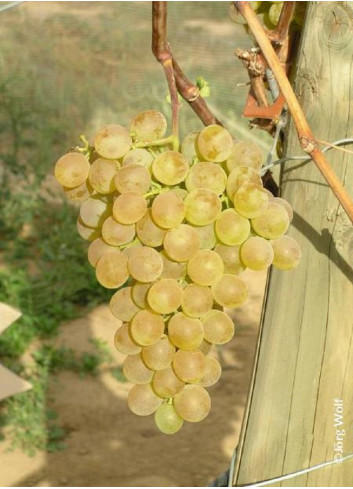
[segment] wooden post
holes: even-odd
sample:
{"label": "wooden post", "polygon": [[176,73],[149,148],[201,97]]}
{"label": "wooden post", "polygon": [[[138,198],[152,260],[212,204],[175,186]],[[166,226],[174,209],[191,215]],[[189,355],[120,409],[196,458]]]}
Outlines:
{"label": "wooden post", "polygon": [[[282,195],[294,206],[295,216],[289,234],[298,240],[302,248],[303,258],[298,268],[290,272],[271,270],[261,325],[253,377],[239,446],[233,485],[248,484],[295,472],[340,457],[353,453],[353,227],[317,169],[313,163],[288,162],[284,167],[282,174]],[[310,2],[298,55],[294,79],[295,90],[314,133],[319,139],[330,141],[353,136],[353,2]],[[353,458],[271,486],[351,486],[353,482]],[[328,154],[328,159],[353,198],[353,156],[333,149]],[[291,122],[287,142],[287,155],[302,154]]]}

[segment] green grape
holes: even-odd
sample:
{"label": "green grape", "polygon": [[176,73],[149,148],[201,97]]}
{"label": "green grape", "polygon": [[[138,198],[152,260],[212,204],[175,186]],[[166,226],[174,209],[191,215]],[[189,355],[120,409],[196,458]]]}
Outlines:
{"label": "green grape", "polygon": [[183,155],[175,151],[167,151],[157,155],[153,162],[152,167],[152,172],[155,179],[163,184],[168,185],[176,185],[180,183],[185,180],[187,173],[188,175],[189,165],[187,161],[183,156]]}
{"label": "green grape", "polygon": [[183,262],[188,260],[194,256],[200,247],[200,240],[199,236],[193,227],[185,224],[180,224],[179,226],[166,232],[163,243],[165,251],[171,259],[179,262]]}
{"label": "green grape", "polygon": [[199,347],[198,350],[199,350],[206,356],[211,352],[213,345],[207,341],[205,340],[203,340],[203,341]]}
{"label": "green grape", "polygon": [[165,251],[159,252],[163,262],[163,270],[160,276],[161,279],[172,279],[179,280],[185,277],[186,273],[186,262],[177,262],[170,260],[168,256],[166,255]]}
{"label": "green grape", "polygon": [[86,200],[93,194],[94,190],[89,182],[90,181],[85,181],[85,182],[78,186],[73,188],[63,187],[64,193],[65,191],[65,196],[70,200],[76,202],[82,202]]}
{"label": "green grape", "polygon": [[192,166],[187,176],[185,181],[186,187],[189,192],[198,188],[203,188],[208,189],[214,192],[218,195],[220,195],[224,192],[226,185],[227,180],[227,176],[223,169],[217,164],[210,162],[200,162]]}
{"label": "green grape", "polygon": [[146,149],[142,148],[136,148],[129,151],[124,157],[122,162],[122,166],[132,165],[136,165],[144,167],[148,169],[151,167],[154,157],[152,153]]}
{"label": "green grape", "polygon": [[115,187],[114,178],[117,172],[120,167],[120,163],[115,160],[108,160],[101,158],[97,158],[92,164],[90,168],[89,177],[89,181],[91,185],[98,193],[103,194],[109,194],[115,191]]}
{"label": "green grape", "polygon": [[263,163],[264,159],[263,151],[259,146],[254,143],[250,141],[236,141],[233,146],[231,153],[229,157],[226,161],[226,167],[230,173],[234,168],[241,166],[249,167],[259,172]]}
{"label": "green grape", "polygon": [[131,325],[131,335],[134,341],[138,344],[142,346],[147,346],[152,345],[158,341],[162,336],[164,332],[165,325],[164,324],[163,316],[160,315],[147,310],[142,310],[136,314],[132,320]]}
{"label": "green grape", "polygon": [[262,181],[260,175],[252,168],[245,166],[240,166],[233,169],[229,175],[227,180],[226,191],[229,198],[233,200],[234,195],[239,189],[243,185],[251,183],[256,184],[262,186]]}
{"label": "green grape", "polygon": [[233,209],[227,209],[220,214],[216,221],[215,226],[216,235],[222,243],[231,246],[238,245],[245,241],[249,235],[250,231],[250,224],[249,220],[241,216]]}
{"label": "green grape", "polygon": [[173,360],[173,367],[174,371],[178,378],[184,382],[189,383],[194,383],[199,381],[202,377],[204,373],[205,369],[205,357],[202,352],[198,351],[186,351],[179,349],[176,353]]}
{"label": "green grape", "polygon": [[273,197],[272,196],[271,201],[276,203],[280,205],[285,209],[287,213],[289,218],[289,222],[291,222],[293,219],[293,209],[290,203],[284,199],[279,197]]}
{"label": "green grape", "polygon": [[141,416],[146,416],[154,413],[162,403],[162,398],[159,397],[154,393],[150,384],[145,384],[141,385],[136,385],[129,391],[127,400],[129,409],[135,414]]}
{"label": "green grape", "polygon": [[98,281],[103,287],[111,289],[120,287],[122,285],[128,280],[129,276],[127,265],[128,259],[118,250],[106,251],[99,260],[96,266],[96,277]]}
{"label": "green grape", "polygon": [[264,238],[269,239],[275,239],[279,237],[284,234],[287,230],[289,225],[289,219],[287,211],[283,207],[283,206],[275,202],[270,201],[266,210],[259,216],[251,220],[251,224],[254,231],[259,235]]}
{"label": "green grape", "polygon": [[174,396],[183,389],[185,385],[175,374],[171,366],[161,370],[156,371],[154,375],[152,385],[154,390],[158,396],[165,398],[170,398]]}
{"label": "green grape", "polygon": [[295,7],[293,18],[298,25],[298,26],[302,26],[303,24],[304,19],[306,11],[307,6],[307,2],[303,1],[301,2],[296,2]]}
{"label": "green grape", "polygon": [[141,310],[134,302],[132,296],[132,287],[124,287],[116,292],[111,298],[110,303],[110,309],[113,315],[118,319],[122,321],[129,321]]}
{"label": "green grape", "polygon": [[90,165],[88,159],[84,155],[75,152],[71,152],[64,155],[56,162],[54,172],[56,180],[63,186],[69,188],[75,188],[85,183],[85,182],[88,177],[90,169]]}
{"label": "green grape", "polygon": [[180,307],[182,298],[183,290],[181,286],[176,280],[170,279],[161,279],[151,286],[148,292],[147,299],[148,303],[152,310],[158,313],[163,314],[169,314],[175,311]]}
{"label": "green grape", "polygon": [[206,226],[197,226],[195,229],[198,234],[200,238],[200,249],[213,249],[216,245],[216,238],[214,230],[214,223],[212,223]]}
{"label": "green grape", "polygon": [[253,236],[248,239],[242,246],[240,252],[241,259],[245,266],[253,270],[266,270],[271,264],[273,260],[274,254],[271,244],[265,239],[258,236]]}
{"label": "green grape", "polygon": [[192,132],[187,134],[183,141],[181,145],[181,152],[190,164],[193,163],[194,158],[197,158],[196,141],[199,134],[199,131],[194,131]]}
{"label": "green grape", "polygon": [[165,135],[167,128],[167,122],[163,114],[155,110],[147,110],[139,113],[134,117],[132,121],[130,126],[130,130],[135,140],[139,141],[150,142],[160,139]]}
{"label": "green grape", "polygon": [[217,194],[212,191],[207,189],[200,188],[192,191],[189,194],[185,199],[185,217],[187,221],[196,226],[205,226],[215,221],[221,211],[221,202]]}
{"label": "green grape", "polygon": [[237,275],[246,269],[245,268],[240,259],[240,246],[230,246],[219,244],[217,244],[214,250],[221,258],[223,262],[224,266],[224,273],[229,274],[233,274]]}
{"label": "green grape", "polygon": [[188,285],[183,292],[182,300],[181,304],[183,312],[188,316],[195,318],[199,318],[208,312],[212,308],[213,304],[213,297],[211,292],[209,288],[199,285],[193,283]]}
{"label": "green grape", "polygon": [[90,264],[94,267],[95,267],[98,261],[106,251],[114,250],[116,248],[108,244],[101,238],[96,238],[90,245],[88,249],[88,260]]}
{"label": "green grape", "polygon": [[119,223],[127,225],[136,223],[138,221],[143,217],[146,212],[147,208],[147,203],[144,197],[140,194],[131,192],[119,195],[116,199],[113,206],[112,213],[113,211],[113,216]]}
{"label": "green grape", "polygon": [[269,198],[267,193],[262,186],[255,184],[245,184],[238,189],[234,195],[233,199],[234,205],[235,210],[242,216],[249,219],[257,217],[263,213],[268,207]]}
{"label": "green grape", "polygon": [[141,194],[145,194],[149,190],[151,183],[151,177],[149,171],[145,168],[136,164],[128,164],[130,165],[123,166],[117,173],[114,179],[114,182],[117,190],[122,194],[133,192]]}
{"label": "green grape", "polygon": [[142,359],[140,354],[134,354],[136,355],[131,355],[126,358],[123,364],[123,373],[128,381],[137,384],[149,384],[153,377],[153,370],[149,369],[144,363]]}
{"label": "green grape", "polygon": [[134,279],[140,282],[152,282],[157,279],[158,279],[162,272],[163,268],[163,263],[162,259],[157,251],[152,248],[148,247],[136,247],[132,252],[129,258],[128,263],[129,272]]}
{"label": "green grape", "polygon": [[273,26],[276,26],[279,20],[283,5],[283,2],[273,2],[268,12],[269,19],[270,21]]}
{"label": "green grape", "polygon": [[86,226],[94,228],[100,227],[108,216],[111,215],[112,206],[110,202],[101,197],[97,195],[93,195],[82,203],[80,210],[80,217],[82,221]]}
{"label": "green grape", "polygon": [[158,247],[162,245],[163,241],[166,231],[155,224],[152,218],[152,213],[150,208],[148,208],[142,218],[140,218],[136,224],[136,233],[139,239],[144,245],[152,247]]}
{"label": "green grape", "polygon": [[208,392],[202,387],[198,385],[186,385],[182,391],[175,396],[174,401],[174,408],[178,415],[183,419],[190,422],[198,422],[204,419],[209,413],[211,406],[211,401]]}
{"label": "green grape", "polygon": [[218,163],[225,161],[230,155],[233,144],[233,139],[227,130],[221,126],[217,125],[208,125],[199,134],[197,141],[197,148],[202,157],[207,161]]}
{"label": "green grape", "polygon": [[214,251],[205,249],[206,250],[201,250],[196,253],[193,258],[191,258],[187,264],[187,272],[192,281],[199,285],[209,286],[213,284],[218,281],[223,274],[224,266],[221,258]]}
{"label": "green grape", "polygon": [[217,383],[221,376],[222,370],[220,363],[213,357],[209,356],[205,358],[205,371],[203,377],[200,379],[199,384],[204,387],[209,387]]}
{"label": "green grape", "polygon": [[175,352],[175,347],[172,345],[167,336],[164,336],[154,344],[149,346],[142,347],[142,358],[147,367],[155,371],[164,369],[170,366],[174,356]]}
{"label": "green grape", "polygon": [[119,329],[116,332],[114,338],[114,345],[117,350],[121,353],[127,355],[132,355],[137,354],[141,352],[141,346],[137,345],[133,340],[130,333],[130,329],[129,324],[126,323],[121,325]]}
{"label": "green grape", "polygon": [[158,428],[162,433],[167,434],[174,434],[180,430],[183,425],[183,420],[176,412],[173,406],[167,403],[163,403],[157,410],[155,413],[155,423]]}
{"label": "green grape", "polygon": [[101,236],[101,229],[99,228],[92,228],[85,225],[79,216],[76,222],[76,224],[77,230],[80,236],[84,239],[88,241],[93,241],[95,240]]}
{"label": "green grape", "polygon": [[183,220],[185,216],[185,207],[182,198],[172,191],[168,191],[156,196],[154,200],[152,206],[152,216],[155,223],[162,228],[168,229],[177,227]]}
{"label": "green grape", "polygon": [[205,340],[212,344],[216,344],[220,345],[229,342],[233,338],[234,332],[234,325],[232,319],[224,312],[219,310],[213,309],[200,319],[204,328],[204,332]]}
{"label": "green grape", "polygon": [[180,312],[171,317],[168,324],[168,333],[171,343],[177,347],[187,351],[197,349],[203,341],[203,327],[201,322],[197,319],[191,318]]}
{"label": "green grape", "polygon": [[289,236],[284,235],[270,242],[271,243],[274,253],[273,265],[277,268],[283,270],[289,270],[295,268],[299,263],[301,259],[301,252],[300,247],[296,240],[295,240]]}
{"label": "green grape", "polygon": [[146,283],[136,282],[132,287],[132,296],[133,300],[138,307],[142,309],[146,308],[148,304],[147,301],[147,294],[149,290],[152,285],[151,283]]}
{"label": "green grape", "polygon": [[135,235],[135,225],[126,225],[119,223],[112,217],[108,217],[104,222],[102,228],[102,235],[104,240],[109,244],[113,246],[120,246],[126,244],[130,242],[134,239]]}
{"label": "green grape", "polygon": [[248,289],[246,283],[242,280],[236,276],[231,274],[225,274],[211,287],[212,293],[214,298],[217,303],[224,307],[231,308],[239,307],[241,305],[245,302],[248,296]]}
{"label": "green grape", "polygon": [[102,158],[114,160],[121,158],[131,149],[132,141],[129,132],[123,127],[121,125],[111,124],[112,125],[107,125],[98,130],[94,138],[94,144],[95,150]]}

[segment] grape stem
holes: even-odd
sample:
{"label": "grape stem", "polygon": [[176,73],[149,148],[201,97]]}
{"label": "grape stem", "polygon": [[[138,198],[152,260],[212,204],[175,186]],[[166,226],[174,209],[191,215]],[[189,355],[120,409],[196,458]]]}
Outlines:
{"label": "grape stem", "polygon": [[317,142],[306,119],[298,100],[282,66],[262,26],[255,13],[247,1],[234,1],[236,7],[246,21],[265,58],[275,77],[287,104],[297,130],[299,142],[303,150],[309,154],[315,163],[347,214],[353,225],[353,202],[322,152],[318,147]]}

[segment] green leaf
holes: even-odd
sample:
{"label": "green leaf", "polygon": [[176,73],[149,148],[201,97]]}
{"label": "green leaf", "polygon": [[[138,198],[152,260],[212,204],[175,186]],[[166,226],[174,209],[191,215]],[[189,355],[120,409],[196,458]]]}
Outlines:
{"label": "green leaf", "polygon": [[197,77],[196,82],[196,86],[198,87],[200,94],[203,98],[206,98],[210,96],[211,94],[211,89],[209,83],[204,78],[200,76],[201,77]]}

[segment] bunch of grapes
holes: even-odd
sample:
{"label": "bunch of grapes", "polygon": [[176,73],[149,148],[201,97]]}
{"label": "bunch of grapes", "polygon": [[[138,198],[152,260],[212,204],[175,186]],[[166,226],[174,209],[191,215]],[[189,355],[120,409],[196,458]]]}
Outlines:
{"label": "bunch of grapes", "polygon": [[96,270],[96,278],[103,287],[117,290],[111,298],[110,307],[113,314],[122,323],[115,335],[115,348],[127,356],[122,367],[127,380],[135,384],[128,394],[128,405],[132,412],[142,416],[154,414],[155,423],[162,432],[169,434],[177,432],[185,421],[198,423],[208,415],[211,404],[207,389],[218,381],[221,374],[221,365],[212,353],[212,345],[222,345],[230,341],[234,333],[234,322],[223,309],[240,307],[247,299],[247,286],[240,276],[245,269],[266,270],[271,264],[283,270],[295,267],[300,259],[300,248],[293,239],[285,235],[292,216],[291,206],[283,199],[275,197],[263,187],[259,172],[263,158],[261,150],[253,142],[234,141],[228,131],[221,126],[213,125],[187,135],[179,152],[170,148],[170,137],[165,137],[167,125],[164,115],[152,109],[140,113],[133,119],[129,131],[120,125],[107,125],[96,133],[93,144],[83,152],[73,151],[60,158],[55,165],[55,175],[69,199],[81,202],[77,226],[79,234],[91,243],[88,249],[88,260]]}

